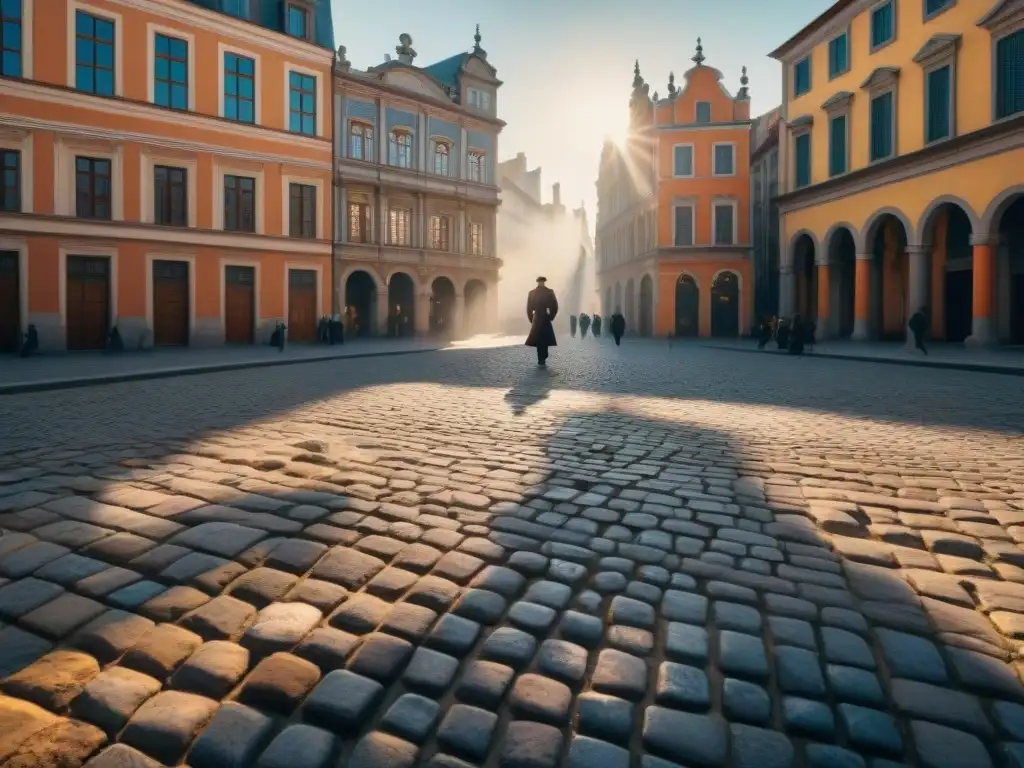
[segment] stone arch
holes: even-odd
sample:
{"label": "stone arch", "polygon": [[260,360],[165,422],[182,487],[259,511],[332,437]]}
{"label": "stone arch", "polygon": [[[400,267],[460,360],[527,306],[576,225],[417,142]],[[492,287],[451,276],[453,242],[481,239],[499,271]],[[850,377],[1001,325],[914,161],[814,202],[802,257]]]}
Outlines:
{"label": "stone arch", "polygon": [[625,288],[624,305],[621,310],[626,320],[626,326],[627,330],[631,329],[636,322],[636,283],[632,277],[627,280]]}
{"label": "stone arch", "polygon": [[487,332],[487,313],[488,291],[486,283],[478,278],[470,278],[465,284],[463,289],[464,303],[464,335],[471,336]]}
{"label": "stone arch", "polygon": [[1008,208],[1013,205],[1017,198],[1024,195],[1024,185],[1016,185],[1005,190],[999,194],[990,202],[981,218],[979,227],[977,231],[984,234],[992,234],[998,229],[1002,218]]}
{"label": "stone arch", "polygon": [[[927,253],[930,281],[925,307],[932,309],[930,328],[934,334],[948,341],[963,342],[972,332],[974,266],[971,236],[978,231],[978,219],[968,204],[952,195],[939,197],[929,205],[919,222],[916,237]],[[915,311],[920,307],[908,307],[909,311]]]}
{"label": "stone arch", "polygon": [[364,272],[371,277],[378,292],[385,292],[387,289],[387,282],[383,280],[375,268],[368,265],[350,265],[343,270],[339,278],[339,283],[343,288],[353,273],[360,272]]}
{"label": "stone arch", "polygon": [[831,337],[844,338],[853,335],[855,322],[856,256],[862,246],[858,245],[856,231],[850,224],[833,224],[825,241],[825,253],[822,258],[829,266],[829,308],[828,317],[824,323],[818,322],[817,336],[822,339]]}
{"label": "stone arch", "polygon": [[843,221],[832,224],[827,231],[822,241],[822,258],[828,259],[827,263],[833,263],[831,259],[833,255],[833,240],[836,236],[841,234],[843,230],[847,230],[852,237],[855,248],[857,253],[863,253],[863,243],[860,231],[848,221]]}
{"label": "stone arch", "polygon": [[821,249],[816,236],[811,232],[804,230],[791,242],[791,262],[795,287],[795,293],[792,313],[801,315],[804,320],[816,318],[817,313],[818,271],[816,267]]}
{"label": "stone arch", "polygon": [[378,327],[377,312],[381,294],[387,290],[381,285],[379,276],[372,270],[355,267],[343,272],[344,320],[346,336],[363,337],[380,334],[385,330]]}
{"label": "stone arch", "polygon": [[931,241],[932,227],[936,215],[941,211],[944,206],[954,205],[960,208],[967,216],[970,222],[972,232],[978,232],[982,231],[979,218],[971,205],[961,198],[954,195],[942,195],[933,200],[926,208],[920,217],[914,235],[914,244],[927,245],[932,245]]}
{"label": "stone arch", "polygon": [[991,242],[996,250],[994,305],[995,324],[994,335],[999,339],[1015,345],[1024,344],[1024,188],[1018,188],[994,206],[990,234]]}
{"label": "stone arch", "polygon": [[865,253],[870,253],[869,327],[872,338],[886,340],[902,340],[906,338],[906,324],[911,314],[908,307],[909,267],[907,248],[914,231],[905,215],[898,208],[886,207],[877,211],[868,218],[864,230],[864,243]]}
{"label": "stone arch", "polygon": [[413,335],[415,333],[416,301],[418,287],[416,279],[408,272],[404,270],[393,270],[388,277],[388,294],[387,335],[396,337]]}
{"label": "stone arch", "polygon": [[645,337],[652,336],[654,331],[654,282],[652,276],[645,273],[641,278],[639,290],[639,311],[638,325],[640,335]]}
{"label": "stone arch", "polygon": [[430,285],[430,303],[429,326],[431,332],[450,338],[457,334],[455,311],[457,293],[454,280],[446,276],[440,275],[433,279]]}
{"label": "stone arch", "polygon": [[675,286],[674,303],[674,336],[679,337],[695,337],[699,335],[700,295],[700,286],[696,277],[689,273],[683,272],[678,275]]}
{"label": "stone arch", "polygon": [[790,239],[786,254],[789,259],[789,265],[795,267],[795,261],[794,257],[796,253],[797,247],[802,238],[807,238],[813,247],[815,254],[820,250],[820,245],[819,240],[816,234],[810,230],[806,229],[800,229]]}
{"label": "stone arch", "polygon": [[867,218],[861,230],[862,236],[862,244],[866,252],[872,248],[874,240],[878,233],[878,228],[885,223],[888,217],[894,218],[901,223],[908,243],[915,230],[907,216],[899,208],[888,206],[877,210]]}
{"label": "stone arch", "polygon": [[741,335],[742,276],[736,271],[731,269],[720,269],[712,278],[710,291],[711,311],[711,336],[716,337],[735,338]]}

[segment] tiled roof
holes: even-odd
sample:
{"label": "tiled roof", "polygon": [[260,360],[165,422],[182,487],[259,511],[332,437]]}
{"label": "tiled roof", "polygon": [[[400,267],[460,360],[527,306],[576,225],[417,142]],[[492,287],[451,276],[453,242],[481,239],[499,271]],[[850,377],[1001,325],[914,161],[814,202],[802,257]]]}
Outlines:
{"label": "tiled roof", "polygon": [[461,71],[465,61],[469,54],[465,53],[461,53],[436,63],[427,66],[423,68],[425,72],[433,77],[442,84],[450,87],[457,92],[459,87],[458,76]]}

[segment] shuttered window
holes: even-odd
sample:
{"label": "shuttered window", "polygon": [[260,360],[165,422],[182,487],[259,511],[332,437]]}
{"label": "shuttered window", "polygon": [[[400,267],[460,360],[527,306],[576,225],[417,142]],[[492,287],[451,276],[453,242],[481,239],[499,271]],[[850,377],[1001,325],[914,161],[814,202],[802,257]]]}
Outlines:
{"label": "shuttered window", "polygon": [[1018,31],[999,40],[997,44],[997,118],[1004,118],[1024,111],[1024,29]]}
{"label": "shuttered window", "polygon": [[688,205],[684,206],[680,205],[675,207],[674,212],[675,221],[674,246],[688,246],[693,245],[694,241],[693,233],[694,213],[693,207]]}
{"label": "shuttered window", "polygon": [[734,244],[734,208],[732,204],[715,204],[714,210],[715,245],[730,245]]}
{"label": "shuttered window", "polygon": [[795,138],[795,166],[796,186],[801,187],[808,186],[811,182],[811,137],[809,133],[805,133]]}
{"label": "shuttered window", "polygon": [[796,64],[794,68],[794,81],[793,86],[794,96],[797,97],[809,91],[811,86],[810,58],[807,57]]}
{"label": "shuttered window", "polygon": [[927,19],[937,14],[951,5],[952,0],[925,0],[925,5],[924,9],[925,13],[925,18]]}
{"label": "shuttered window", "polygon": [[836,176],[847,172],[847,115],[839,115],[830,120],[830,144],[829,167],[830,176]]}
{"label": "shuttered window", "polygon": [[673,156],[673,175],[678,177],[693,176],[693,147],[688,145],[678,145],[674,147]]}
{"label": "shuttered window", "polygon": [[829,77],[833,78],[845,72],[848,68],[848,35],[845,33],[829,41]]}
{"label": "shuttered window", "polygon": [[870,159],[874,161],[886,158],[893,154],[893,93],[889,91],[872,99],[870,113],[871,124],[870,129]]}
{"label": "shuttered window", "polygon": [[947,65],[927,73],[927,90],[926,141],[930,142],[949,137],[951,133],[951,66]]}
{"label": "shuttered window", "polygon": [[876,48],[892,40],[894,36],[894,10],[892,0],[874,9],[871,15],[871,44],[872,48]]}

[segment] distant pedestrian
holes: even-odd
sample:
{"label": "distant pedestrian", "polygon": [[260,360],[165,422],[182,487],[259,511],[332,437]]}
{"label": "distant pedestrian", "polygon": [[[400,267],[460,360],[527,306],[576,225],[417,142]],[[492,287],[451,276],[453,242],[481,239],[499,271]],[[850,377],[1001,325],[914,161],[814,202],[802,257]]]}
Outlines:
{"label": "distant pedestrian", "polygon": [[791,326],[790,321],[786,318],[779,318],[776,325],[775,338],[778,350],[788,350]]}
{"label": "distant pedestrian", "polygon": [[924,339],[927,333],[929,326],[928,309],[923,307],[913,314],[908,322],[908,326],[914,338],[915,348],[920,350],[927,356],[928,352],[924,344]]}
{"label": "distant pedestrian", "polygon": [[617,346],[620,346],[620,342],[625,332],[626,324],[626,320],[619,310],[615,310],[617,311],[612,315],[610,325],[611,332]]}
{"label": "distant pedestrian", "polygon": [[546,277],[537,277],[537,287],[529,292],[526,311],[531,324],[531,329],[525,344],[536,348],[538,365],[542,367],[546,365],[549,347],[557,345],[552,323],[558,312],[558,303],[554,291],[546,287]]}
{"label": "distant pedestrian", "polygon": [[758,330],[758,349],[763,350],[771,339],[773,334],[774,318],[769,318],[763,318]]}
{"label": "distant pedestrian", "polygon": [[571,337],[575,338],[577,326],[577,319],[576,315],[570,315],[569,320]]}
{"label": "distant pedestrian", "polygon": [[602,319],[600,315],[595,314],[593,317],[592,328],[593,328],[592,332],[594,337],[600,337],[602,328]]}
{"label": "distant pedestrian", "polygon": [[586,337],[588,330],[591,326],[591,317],[585,313],[581,313],[579,320],[580,338],[583,339]]}
{"label": "distant pedestrian", "polygon": [[790,330],[788,336],[788,354],[802,356],[804,351],[804,324],[800,314],[795,314],[792,319]]}

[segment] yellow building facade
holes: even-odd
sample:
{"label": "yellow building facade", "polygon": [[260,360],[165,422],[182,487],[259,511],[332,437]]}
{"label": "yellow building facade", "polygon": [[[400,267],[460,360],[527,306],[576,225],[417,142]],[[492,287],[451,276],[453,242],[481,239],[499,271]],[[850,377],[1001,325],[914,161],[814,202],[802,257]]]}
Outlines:
{"label": "yellow building facade", "polygon": [[819,338],[903,339],[909,316],[923,308],[929,313],[931,337],[979,344],[1024,343],[1024,3],[1019,0],[841,0],[771,54],[782,63],[785,77],[780,141],[781,315],[816,319]]}

